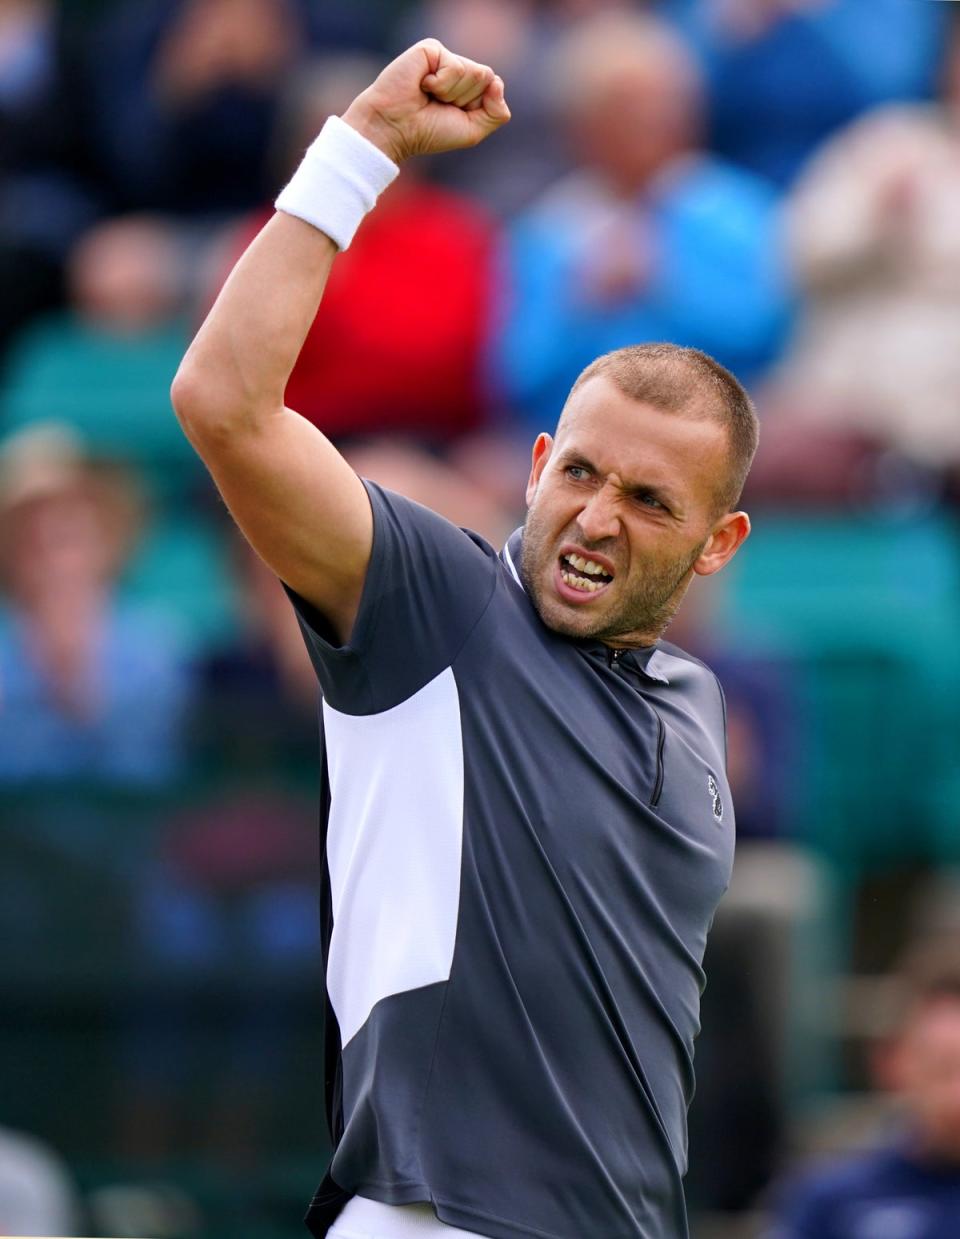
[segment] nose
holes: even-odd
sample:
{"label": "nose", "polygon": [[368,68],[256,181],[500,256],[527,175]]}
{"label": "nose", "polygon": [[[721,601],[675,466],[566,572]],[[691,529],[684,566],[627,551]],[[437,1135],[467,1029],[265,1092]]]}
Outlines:
{"label": "nose", "polygon": [[618,536],[620,529],[620,521],[616,511],[615,496],[610,482],[593,493],[579,514],[578,523],[585,539],[592,542]]}

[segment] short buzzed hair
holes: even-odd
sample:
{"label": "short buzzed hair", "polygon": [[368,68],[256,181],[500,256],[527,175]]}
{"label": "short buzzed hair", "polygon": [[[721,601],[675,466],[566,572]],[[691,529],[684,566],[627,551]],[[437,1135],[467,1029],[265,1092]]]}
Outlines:
{"label": "short buzzed hair", "polygon": [[759,422],[751,399],[737,379],[713,358],[699,350],[666,343],[652,343],[627,346],[600,356],[582,371],[571,388],[570,396],[593,377],[604,377],[613,382],[624,395],[662,411],[698,419],[713,420],[726,428],[729,442],[728,468],[724,477],[717,479],[716,500],[719,511],[735,511],[758,445]]}

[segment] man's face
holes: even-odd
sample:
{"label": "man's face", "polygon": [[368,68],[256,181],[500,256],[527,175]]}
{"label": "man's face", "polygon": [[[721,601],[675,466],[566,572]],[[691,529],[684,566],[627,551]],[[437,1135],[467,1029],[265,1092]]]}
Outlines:
{"label": "man's face", "polygon": [[8,516],[10,531],[6,568],[11,590],[20,597],[29,597],[45,591],[53,579],[65,591],[72,589],[105,589],[114,552],[114,541],[105,528],[105,516],[90,497],[78,491],[65,490],[59,493],[38,496],[24,502]]}
{"label": "man's face", "polygon": [[950,996],[924,1004],[913,1014],[893,1050],[893,1070],[891,1082],[902,1098],[916,1123],[923,1146],[929,1153],[960,1163],[960,999]]}
{"label": "man's face", "polygon": [[688,83],[671,77],[668,66],[664,65],[629,74],[620,73],[607,78],[602,89],[579,103],[570,123],[570,137],[578,158],[588,166],[598,170],[615,185],[635,190],[648,182],[680,153],[696,145],[696,108]]}
{"label": "man's face", "polygon": [[750,530],[745,513],[716,514],[716,483],[727,467],[727,431],[713,420],[697,420],[663,412],[626,397],[607,377],[593,377],[569,399],[555,441],[542,434],[534,445],[533,466],[527,492],[528,513],[524,528],[522,570],[523,581],[545,625],[567,636],[602,640],[616,647],[652,644],[670,621],[694,573],[710,575],[726,563]]}

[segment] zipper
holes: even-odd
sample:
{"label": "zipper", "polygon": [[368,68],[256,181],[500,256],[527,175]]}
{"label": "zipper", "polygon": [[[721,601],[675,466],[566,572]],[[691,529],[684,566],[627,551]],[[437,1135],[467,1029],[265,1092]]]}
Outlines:
{"label": "zipper", "polygon": [[656,764],[656,779],[650,802],[651,807],[656,807],[659,803],[661,797],[664,777],[664,766],[663,755],[665,739],[665,725],[658,711],[655,712],[658,730]]}

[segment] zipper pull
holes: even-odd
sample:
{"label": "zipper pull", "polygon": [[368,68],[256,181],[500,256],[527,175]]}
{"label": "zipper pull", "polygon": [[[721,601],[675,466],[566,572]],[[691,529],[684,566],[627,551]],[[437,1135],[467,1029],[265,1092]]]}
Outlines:
{"label": "zipper pull", "polygon": [[611,647],[608,647],[608,666],[612,668],[616,667],[619,663],[624,651],[620,649],[615,649]]}

